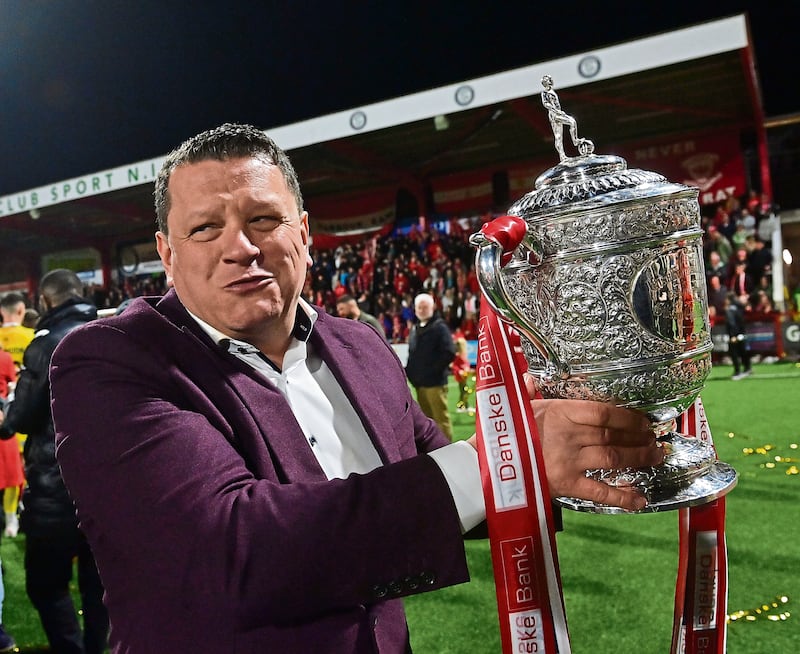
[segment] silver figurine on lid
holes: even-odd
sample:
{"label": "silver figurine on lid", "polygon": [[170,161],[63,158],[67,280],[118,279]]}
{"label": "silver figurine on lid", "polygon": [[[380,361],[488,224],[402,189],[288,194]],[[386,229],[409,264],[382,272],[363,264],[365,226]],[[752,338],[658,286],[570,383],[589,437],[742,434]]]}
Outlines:
{"label": "silver figurine on lid", "polygon": [[[697,189],[670,182],[657,173],[628,168],[624,159],[611,155],[595,155],[592,141],[579,137],[575,119],[562,110],[550,76],[543,77],[542,103],[548,112],[560,163],[538,176],[534,189],[514,204],[507,212],[526,221],[526,235],[506,265],[501,265],[502,247],[479,232],[473,235],[478,276],[484,295],[499,315],[519,330],[527,363],[544,397],[600,400],[645,411],[668,453],[664,464],[647,469],[589,470],[586,474],[614,485],[637,486],[648,496],[647,513],[704,504],[733,489],[738,479],[734,468],[717,460],[712,446],[698,438],[681,436],[674,431],[676,418],[695,402],[710,371],[712,353]],[[623,510],[563,496],[556,501],[569,509],[615,514]],[[564,147],[565,127],[579,154],[567,157]]]}

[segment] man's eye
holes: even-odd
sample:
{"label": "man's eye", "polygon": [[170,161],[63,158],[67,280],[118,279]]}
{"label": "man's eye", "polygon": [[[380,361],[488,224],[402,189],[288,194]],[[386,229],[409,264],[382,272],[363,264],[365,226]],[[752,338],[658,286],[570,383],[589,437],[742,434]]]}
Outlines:
{"label": "man's eye", "polygon": [[250,222],[253,226],[259,229],[271,229],[278,225],[281,221],[281,218],[274,216],[256,216],[251,219]]}
{"label": "man's eye", "polygon": [[212,237],[212,235],[216,232],[215,225],[208,223],[192,227],[189,231],[189,237],[198,240],[206,240]]}

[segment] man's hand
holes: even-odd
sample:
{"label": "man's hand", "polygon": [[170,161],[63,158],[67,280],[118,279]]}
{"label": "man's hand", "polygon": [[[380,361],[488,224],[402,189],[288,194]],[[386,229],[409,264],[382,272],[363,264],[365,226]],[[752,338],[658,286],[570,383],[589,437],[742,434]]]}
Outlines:
{"label": "man's hand", "polygon": [[540,399],[532,403],[541,442],[548,484],[552,497],[569,496],[636,511],[646,507],[646,500],[640,492],[630,488],[617,488],[585,476],[586,470],[652,466],[662,464],[665,451],[657,444],[649,422],[644,415],[606,403],[582,400],[550,400]]}
{"label": "man's hand", "polygon": [[[649,421],[643,414],[606,403],[586,400],[540,399],[531,402],[541,442],[548,485],[552,497],[567,496],[619,507],[636,512],[646,507],[646,500],[642,493],[632,488],[620,488],[586,477],[586,470],[606,469],[637,468],[663,464],[665,452],[657,443]],[[532,397],[535,391],[534,381],[526,375],[526,384]],[[474,435],[469,441],[477,449],[477,441]]]}

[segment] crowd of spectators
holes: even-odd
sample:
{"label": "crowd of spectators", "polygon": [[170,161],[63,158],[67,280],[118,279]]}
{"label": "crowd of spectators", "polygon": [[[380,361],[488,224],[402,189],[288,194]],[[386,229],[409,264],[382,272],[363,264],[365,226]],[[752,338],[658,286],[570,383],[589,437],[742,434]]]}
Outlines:
{"label": "crowd of spectators", "polygon": [[775,217],[777,210],[766,195],[759,195],[753,192],[745,199],[733,197],[710,208],[701,218],[704,231],[703,246],[711,324],[724,322],[725,312],[724,307],[726,299],[732,294],[751,320],[769,320],[777,314],[773,299],[772,272],[771,231],[776,226]]}
{"label": "crowd of spectators", "polygon": [[477,338],[478,301],[480,293],[474,265],[474,250],[468,241],[469,236],[480,227],[481,220],[451,220],[447,229],[425,229],[414,225],[408,232],[352,244],[342,243],[334,251],[311,248],[313,262],[303,295],[306,300],[323,308],[330,313],[335,313],[336,299],[345,294],[355,298],[362,310],[374,315],[383,325],[387,338],[393,343],[405,343],[414,320],[413,298],[420,292],[428,292],[435,298],[438,310],[452,331],[472,340]]}
{"label": "crowd of spectators", "polygon": [[[438,310],[456,337],[476,340],[480,293],[474,264],[475,252],[467,240],[490,216],[477,216],[470,218],[455,218],[429,226],[423,220],[407,229],[382,237],[342,243],[333,249],[311,248],[312,264],[302,297],[336,316],[336,301],[344,295],[355,298],[361,310],[376,317],[391,343],[405,343],[414,320],[413,298],[420,292],[430,293],[436,300]],[[733,197],[712,207],[705,207],[702,215],[703,251],[712,325],[724,322],[724,301],[733,292],[749,318],[755,320],[769,319],[777,314],[772,295],[772,257],[768,235],[776,210],[767,197],[752,193],[746,198]],[[125,277],[117,284],[88,286],[87,295],[99,309],[114,309],[126,300],[143,295],[162,295],[168,289],[163,273],[143,277]]]}
{"label": "crowd of spectators", "polygon": [[91,284],[86,288],[85,297],[91,300],[98,310],[115,309],[125,301],[139,296],[161,296],[168,290],[164,273],[157,273],[143,277],[128,276],[123,278],[120,284],[111,284],[107,286],[96,284]]}

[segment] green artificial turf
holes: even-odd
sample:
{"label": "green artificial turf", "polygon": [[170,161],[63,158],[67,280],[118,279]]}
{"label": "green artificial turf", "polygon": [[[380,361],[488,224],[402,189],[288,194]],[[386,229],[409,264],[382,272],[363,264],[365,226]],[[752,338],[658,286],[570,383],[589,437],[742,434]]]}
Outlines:
{"label": "green artificial turf", "polygon": [[[740,474],[739,486],[728,496],[729,612],[749,611],[754,620],[742,618],[728,626],[728,654],[778,654],[800,651],[800,520],[800,474],[787,474],[800,464],[800,450],[791,447],[800,443],[800,364],[755,365],[752,378],[731,382],[731,366],[715,365],[702,396],[720,458],[734,466]],[[663,654],[669,651],[677,554],[677,515],[673,512],[661,514],[606,516],[564,511],[564,530],[556,537],[573,651],[577,654]],[[488,542],[482,539],[465,543],[472,579],[470,583],[407,598],[406,605],[415,654],[487,654],[500,652],[493,578]],[[13,539],[2,538],[1,550],[6,590],[3,621],[25,653],[45,652],[46,641],[36,613],[25,595],[23,565],[24,535]],[[474,432],[474,417],[453,411],[455,437],[464,438]],[[790,600],[776,609],[769,605],[776,597],[786,595]],[[453,409],[458,395],[453,383],[450,396]],[[786,619],[770,620],[782,613]],[[770,609],[757,614],[764,604]]]}
{"label": "green artificial turf", "polygon": [[[794,474],[800,462],[800,365],[792,363],[755,365],[753,377],[733,382],[731,366],[715,365],[702,396],[720,458],[735,467],[741,479],[727,499],[727,534],[729,561],[729,614],[745,610],[751,618],[742,617],[728,625],[728,654],[769,654],[800,651],[800,520],[800,474]],[[678,543],[677,514],[597,515],[564,511],[564,531],[556,536],[572,647],[575,654],[664,654],[670,647]],[[406,599],[406,605],[415,654],[474,653],[500,652],[490,553],[486,540],[466,543],[472,581],[468,584]],[[463,414],[456,415],[456,436],[464,438],[474,431],[472,420]],[[771,606],[778,596],[787,596],[788,603]]]}
{"label": "green artificial turf", "polygon": [[0,557],[2,558],[3,578],[5,589],[5,599],[3,603],[3,623],[6,630],[16,641],[19,651],[29,654],[50,651],[37,612],[32,606],[25,591],[24,554],[24,535],[20,534],[14,539],[3,537],[0,546]]}

